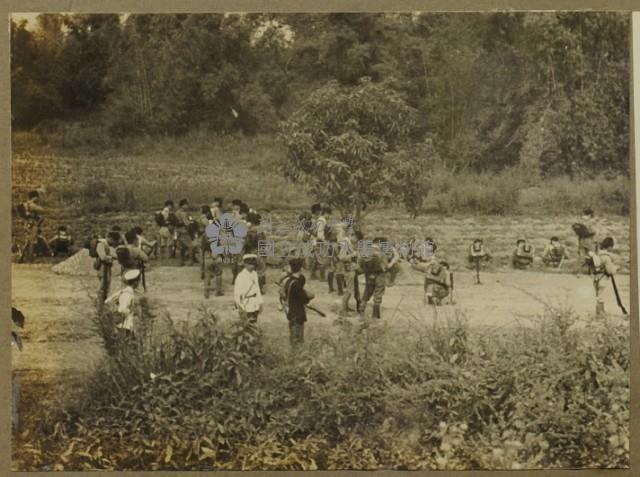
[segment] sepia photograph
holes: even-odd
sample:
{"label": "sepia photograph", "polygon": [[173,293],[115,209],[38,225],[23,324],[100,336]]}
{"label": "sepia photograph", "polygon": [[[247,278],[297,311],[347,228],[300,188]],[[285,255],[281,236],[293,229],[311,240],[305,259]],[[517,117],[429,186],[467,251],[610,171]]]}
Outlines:
{"label": "sepia photograph", "polygon": [[631,12],[614,11],[123,13],[25,12],[10,13],[11,233],[11,470],[16,471],[207,471],[620,469],[630,467],[630,323],[635,261],[631,230],[634,190],[631,163]]}

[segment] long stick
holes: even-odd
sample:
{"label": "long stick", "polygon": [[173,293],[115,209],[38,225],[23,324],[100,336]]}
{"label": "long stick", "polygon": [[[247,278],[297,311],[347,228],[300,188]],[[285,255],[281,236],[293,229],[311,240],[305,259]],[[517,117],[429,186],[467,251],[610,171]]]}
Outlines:
{"label": "long stick", "polygon": [[309,305],[305,305],[306,308],[317,313],[318,314],[323,317],[326,317],[326,314],[323,312],[319,310],[314,307]]}
{"label": "long stick", "polygon": [[481,284],[480,280],[479,269],[479,259],[477,259],[475,260],[476,270],[476,284]]}
{"label": "long stick", "polygon": [[616,283],[615,279],[613,275],[611,275],[611,283],[612,283],[617,302],[618,305],[622,311],[624,315],[625,315],[629,314],[622,303]]}

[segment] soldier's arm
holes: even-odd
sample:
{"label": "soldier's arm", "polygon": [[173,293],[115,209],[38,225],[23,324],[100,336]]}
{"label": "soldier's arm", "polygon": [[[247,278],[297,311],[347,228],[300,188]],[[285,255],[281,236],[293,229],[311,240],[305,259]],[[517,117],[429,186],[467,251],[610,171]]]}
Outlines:
{"label": "soldier's arm", "polygon": [[30,212],[41,213],[43,213],[45,209],[41,206],[37,204],[33,203],[29,203],[29,204],[28,208]]}
{"label": "soldier's arm", "polygon": [[145,252],[138,248],[133,248],[131,251],[134,259],[136,259],[146,263],[146,262],[150,261],[148,256]]}
{"label": "soldier's arm", "polygon": [[610,257],[606,257],[603,261],[603,264],[607,275],[611,276],[615,275],[617,269],[613,261]]}
{"label": "soldier's arm", "polygon": [[96,252],[100,260],[104,262],[108,262],[112,260],[111,256],[107,255],[105,248],[105,244],[101,242],[99,242],[96,247]]}

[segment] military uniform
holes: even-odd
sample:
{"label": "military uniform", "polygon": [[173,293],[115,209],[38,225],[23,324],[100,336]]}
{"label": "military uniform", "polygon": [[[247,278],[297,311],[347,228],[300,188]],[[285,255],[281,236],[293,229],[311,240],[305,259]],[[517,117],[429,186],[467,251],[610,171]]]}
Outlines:
{"label": "military uniform", "polygon": [[55,256],[61,255],[68,256],[71,254],[71,247],[73,243],[72,237],[68,233],[64,231],[59,231],[56,235],[50,242],[50,246],[52,255]]}
{"label": "military uniform", "polygon": [[468,261],[471,268],[475,267],[475,263],[478,262],[482,266],[486,266],[486,264],[489,260],[491,256],[489,252],[486,248],[482,243],[472,243],[470,246],[468,256]]}
{"label": "military uniform", "polygon": [[193,258],[194,250],[194,239],[190,233],[190,225],[192,220],[188,213],[182,209],[179,209],[176,213],[177,225],[176,229],[177,239],[177,244],[179,248],[181,266],[185,264],[185,257],[189,257]]}
{"label": "military uniform", "polygon": [[449,295],[451,285],[450,280],[451,275],[445,267],[435,258],[427,262],[411,264],[413,268],[424,273],[424,289],[428,304],[441,305],[443,299]]}
{"label": "military uniform", "polygon": [[157,239],[157,245],[160,249],[160,258],[165,259],[165,252],[167,248],[171,251],[174,245],[173,241],[174,235],[173,227],[171,226],[169,221],[171,212],[167,206],[164,209],[156,214],[156,222],[159,228]]}
{"label": "military uniform", "polygon": [[566,247],[561,244],[554,246],[553,244],[549,244],[546,248],[543,255],[542,260],[545,265],[553,267],[558,268],[563,259],[567,259],[569,258],[566,251]]}
{"label": "military uniform", "polygon": [[99,281],[98,299],[100,306],[104,303],[108,296],[111,287],[112,269],[113,260],[116,258],[115,249],[109,245],[106,239],[100,239],[96,247],[96,268]]}
{"label": "military uniform", "polygon": [[596,233],[594,225],[594,217],[588,218],[581,218],[580,222],[585,226],[586,230],[586,235],[578,238],[578,253],[580,257],[584,260],[588,257],[590,252],[596,252],[596,248],[595,237]]}
{"label": "military uniform", "polygon": [[353,261],[355,254],[351,241],[347,236],[342,236],[336,243],[336,249],[334,252],[336,281],[338,289],[338,294],[342,296],[341,303],[341,313],[349,313],[348,303],[350,298],[354,293],[355,265]]}
{"label": "military uniform", "polygon": [[365,275],[365,287],[364,294],[360,303],[359,313],[364,314],[367,302],[373,297],[373,309],[372,318],[380,318],[380,310],[382,301],[386,286],[385,273],[387,266],[387,261],[386,257],[378,247],[374,245],[371,249],[369,254],[360,257],[358,263],[358,270]]}
{"label": "military uniform", "polygon": [[605,313],[604,298],[606,287],[610,280],[610,277],[614,275],[617,271],[611,255],[608,250],[602,250],[597,253],[591,252],[594,262],[599,262],[594,265],[593,272],[593,278],[596,301],[596,315],[601,316]]}
{"label": "military uniform", "polygon": [[[258,281],[258,276],[256,271],[249,271],[246,267],[237,275],[234,286],[234,301],[239,312],[240,318],[255,322],[262,309],[263,304],[263,300]],[[243,257],[246,261],[247,256]]]}
{"label": "military uniform", "polygon": [[213,253],[211,250],[207,235],[203,234],[201,239],[202,257],[202,269],[204,285],[204,297],[209,298],[211,287],[211,282],[215,277],[215,282],[216,296],[223,296],[222,281],[223,261],[221,256]]}
{"label": "military uniform", "polygon": [[259,242],[266,239],[264,232],[260,232],[255,224],[248,223],[248,229],[247,234],[244,240],[244,254],[255,254],[257,258],[256,272],[258,274],[260,289],[263,294],[266,283],[266,262],[264,258],[259,255]]}
{"label": "military uniform", "polygon": [[517,245],[516,249],[513,254],[512,259],[512,263],[515,268],[520,269],[526,269],[532,264],[533,260],[533,252],[532,248],[529,244],[525,243],[521,243]]}

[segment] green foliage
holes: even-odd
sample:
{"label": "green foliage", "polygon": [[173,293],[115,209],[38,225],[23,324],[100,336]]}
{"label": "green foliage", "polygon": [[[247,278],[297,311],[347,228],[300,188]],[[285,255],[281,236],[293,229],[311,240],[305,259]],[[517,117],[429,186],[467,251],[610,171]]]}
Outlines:
{"label": "green foliage", "polygon": [[[176,135],[200,128],[216,134],[240,131],[247,134],[275,131],[277,124],[327,89],[327,82],[355,89],[363,76],[388,90],[390,97],[401,97],[412,112],[403,109],[397,123],[411,124],[413,142],[431,137],[435,151],[453,171],[497,171],[523,163],[533,175],[570,175],[579,179],[603,172],[628,174],[629,112],[629,14],[611,12],[450,13],[213,14],[113,15],[77,14],[42,14],[32,31],[23,24],[11,23],[11,56],[13,128],[31,128],[45,121],[78,120],[92,125],[81,132],[99,148],[108,140],[120,140],[123,136]],[[370,133],[386,143],[396,132],[372,128]],[[368,148],[377,148],[368,137]]]}
{"label": "green foliage", "polygon": [[409,333],[369,323],[343,323],[336,332],[322,334],[303,351],[292,356],[270,345],[254,325],[244,322],[222,322],[203,309],[197,321],[179,328],[150,314],[138,346],[124,348],[107,359],[87,384],[80,386],[72,402],[38,409],[28,420],[28,431],[19,435],[13,456],[21,469],[88,470],[238,469],[249,470],[378,469],[502,469],[597,466],[614,467],[629,466],[629,358],[628,325],[615,320],[582,320],[567,310],[548,307],[546,313],[527,325],[505,330],[471,328],[462,316],[441,316],[429,325],[417,318]]}
{"label": "green foliage", "polygon": [[[405,180],[412,179],[402,198],[407,203],[420,203],[425,190],[418,182],[428,180],[423,167],[428,166],[436,153],[429,141],[417,149],[411,149],[407,142],[412,132],[416,111],[407,104],[402,97],[383,83],[374,83],[365,77],[356,87],[344,87],[333,81],[314,92],[282,127],[281,136],[288,154],[280,166],[286,177],[305,186],[316,199],[328,204],[345,214],[351,213],[358,222],[362,209],[377,203],[392,203],[395,193],[404,192]],[[409,160],[416,155],[418,160]]]}

